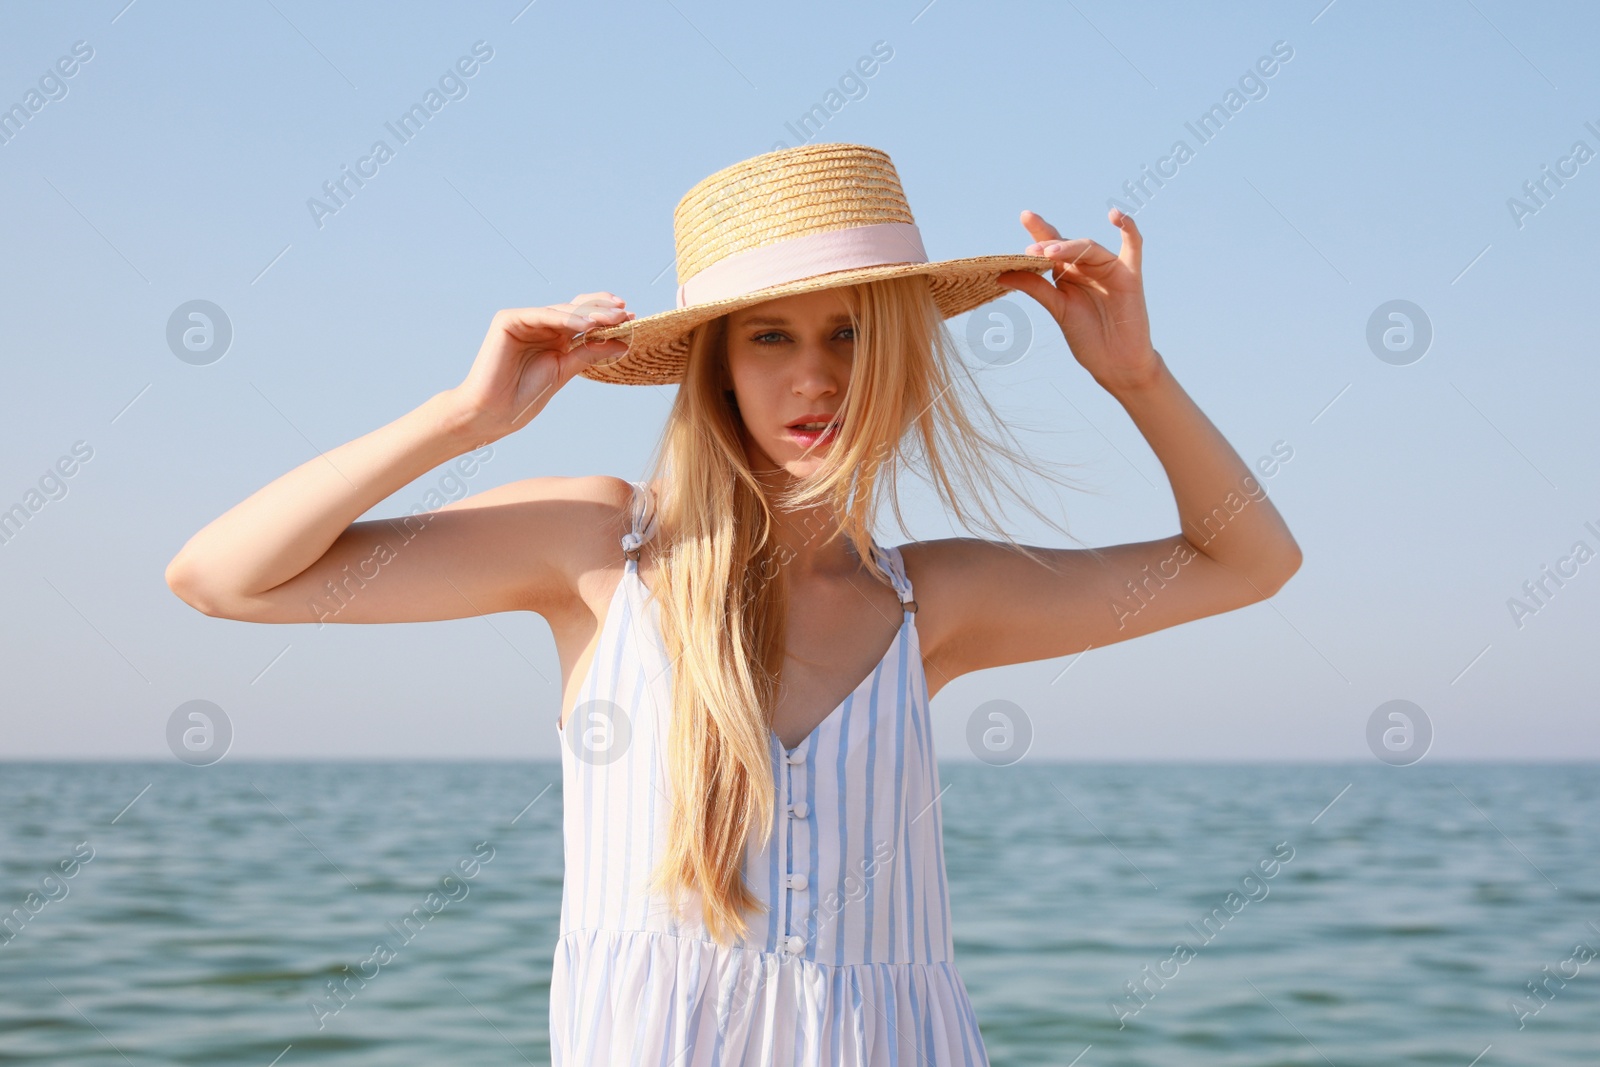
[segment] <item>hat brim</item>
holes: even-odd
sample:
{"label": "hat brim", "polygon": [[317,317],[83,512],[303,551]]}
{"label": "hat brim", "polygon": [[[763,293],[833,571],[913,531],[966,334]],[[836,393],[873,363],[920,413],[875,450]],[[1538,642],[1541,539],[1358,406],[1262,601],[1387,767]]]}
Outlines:
{"label": "hat brim", "polygon": [[1014,291],[998,284],[998,275],[1012,271],[1044,272],[1055,265],[1049,257],[1029,255],[990,255],[925,263],[895,264],[846,269],[761,289],[744,295],[665,311],[613,326],[586,331],[575,338],[571,348],[598,341],[621,339],[630,343],[625,354],[589,365],[578,374],[599,382],[635,385],[675,384],[681,381],[688,362],[688,334],[697,326],[733,311],[782,297],[866,281],[917,275],[928,275],[935,301],[946,320]]}

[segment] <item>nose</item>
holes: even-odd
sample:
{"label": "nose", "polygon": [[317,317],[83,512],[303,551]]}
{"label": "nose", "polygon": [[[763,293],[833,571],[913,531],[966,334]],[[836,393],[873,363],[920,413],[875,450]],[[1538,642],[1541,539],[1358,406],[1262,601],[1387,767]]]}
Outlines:
{"label": "nose", "polygon": [[796,395],[811,398],[827,396],[837,393],[842,383],[847,383],[849,378],[849,361],[830,350],[827,345],[815,342],[809,342],[800,346],[795,354],[792,366],[792,387]]}

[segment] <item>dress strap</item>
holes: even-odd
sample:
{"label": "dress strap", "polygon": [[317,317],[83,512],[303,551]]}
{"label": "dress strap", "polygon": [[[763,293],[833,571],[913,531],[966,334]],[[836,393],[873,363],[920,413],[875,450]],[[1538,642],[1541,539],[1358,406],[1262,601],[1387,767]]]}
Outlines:
{"label": "dress strap", "polygon": [[885,565],[890,574],[895,590],[906,612],[914,613],[918,610],[911,582],[906,572],[901,552],[898,547],[884,548],[873,542],[873,551]]}
{"label": "dress strap", "polygon": [[622,536],[622,548],[630,566],[636,566],[643,544],[650,540],[656,532],[657,526],[654,496],[646,482],[630,482],[634,489],[630,507],[632,523],[630,532]]}

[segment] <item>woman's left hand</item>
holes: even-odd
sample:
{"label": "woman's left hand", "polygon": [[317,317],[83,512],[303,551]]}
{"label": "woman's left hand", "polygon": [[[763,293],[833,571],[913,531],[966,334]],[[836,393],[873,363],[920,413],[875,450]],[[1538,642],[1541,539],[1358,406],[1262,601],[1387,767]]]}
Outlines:
{"label": "woman's left hand", "polygon": [[1058,231],[1035,212],[1022,211],[1021,222],[1036,240],[1024,253],[1048,256],[1054,261],[1054,284],[1032,271],[1003,272],[998,279],[1002,285],[1029,294],[1056,319],[1075,358],[1102,386],[1113,392],[1146,384],[1161,367],[1161,358],[1152,347],[1142,279],[1142,238],[1131,216],[1112,208],[1108,218],[1121,230],[1121,250],[1119,255],[1088,238],[1062,239]]}

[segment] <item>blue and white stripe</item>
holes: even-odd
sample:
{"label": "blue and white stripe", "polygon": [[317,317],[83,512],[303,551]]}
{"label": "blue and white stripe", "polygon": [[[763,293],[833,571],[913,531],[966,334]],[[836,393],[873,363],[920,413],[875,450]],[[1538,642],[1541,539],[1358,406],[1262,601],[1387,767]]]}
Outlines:
{"label": "blue and white stripe", "polygon": [[[743,876],[769,913],[750,913],[748,937],[725,948],[713,942],[700,920],[696,894],[686,894],[682,921],[642,888],[662,849],[671,794],[665,751],[671,677],[653,600],[630,553],[567,727],[556,726],[562,744],[565,878],[550,1005],[552,1060],[556,1067],[620,1063],[686,1066],[755,1063],[984,1065],[988,1063],[968,994],[954,966],[937,771],[910,583],[899,550],[875,547],[905,608],[899,632],[874,670],[794,749],[770,735],[777,810],[772,841],[749,843]],[[622,547],[635,550],[655,532],[649,493],[641,485],[633,528]]]}

